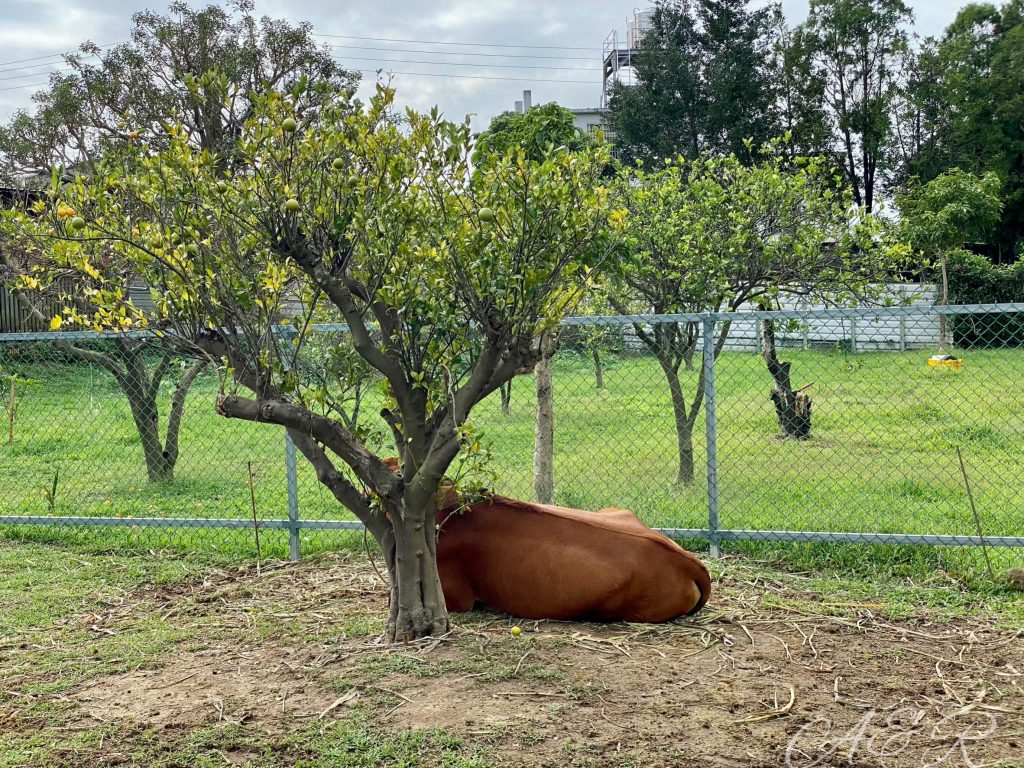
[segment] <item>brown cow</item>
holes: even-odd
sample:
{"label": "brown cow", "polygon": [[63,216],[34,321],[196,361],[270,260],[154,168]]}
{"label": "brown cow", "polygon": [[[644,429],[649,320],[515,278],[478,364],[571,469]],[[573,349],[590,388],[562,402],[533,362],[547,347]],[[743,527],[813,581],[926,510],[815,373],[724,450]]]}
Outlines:
{"label": "brown cow", "polygon": [[480,602],[504,612],[528,619],[577,619],[661,622],[699,611],[711,594],[711,580],[703,564],[668,538],[648,528],[631,511],[612,509],[594,513],[554,506],[534,504],[497,496],[461,511],[452,505],[440,511],[437,550],[439,574],[449,611],[468,611]]}

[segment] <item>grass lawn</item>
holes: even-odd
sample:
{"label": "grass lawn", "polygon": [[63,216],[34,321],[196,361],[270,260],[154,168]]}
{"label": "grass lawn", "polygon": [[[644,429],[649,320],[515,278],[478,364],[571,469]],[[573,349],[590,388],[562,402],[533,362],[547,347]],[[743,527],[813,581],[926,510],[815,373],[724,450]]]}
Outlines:
{"label": "grass lawn", "polygon": [[[797,387],[813,382],[814,426],[811,441],[780,441],[769,398],[770,382],[762,360],[754,354],[724,353],[716,365],[721,528],[974,534],[975,528],[954,447],[961,446],[978,509],[986,535],[1024,535],[1024,485],[1019,478],[1024,445],[1024,352],[1018,350],[964,351],[961,372],[928,369],[928,351],[848,354],[841,351],[785,350]],[[83,366],[49,366],[27,361],[8,345],[0,349],[5,369],[33,381],[18,386],[13,446],[0,437],[0,500],[4,514],[225,518],[251,516],[247,467],[252,466],[257,513],[262,518],[286,517],[284,437],[278,428],[224,420],[214,413],[215,381],[207,375],[192,390],[184,422],[176,482],[164,486],[146,483],[141,448],[124,398],[106,373]],[[556,502],[582,508],[625,507],[657,527],[707,527],[704,419],[700,416],[694,437],[699,477],[691,487],[675,488],[676,445],[667,389],[660,371],[651,357],[606,356],[605,389],[596,391],[590,359],[563,352],[556,359]],[[480,405],[473,420],[492,448],[497,492],[525,498],[532,497],[533,380],[522,376],[515,383],[510,414],[501,414],[497,396]],[[4,535],[33,539],[76,540],[100,549],[174,547],[226,556],[252,556],[252,531],[118,529],[100,531],[8,528]],[[750,551],[771,551],[843,567],[874,567],[881,561],[923,571],[936,567],[972,570],[979,564],[979,553],[889,547],[865,560],[866,547],[759,546]],[[345,514],[320,487],[300,456],[300,509],[305,518],[345,518]],[[328,549],[352,538],[341,532],[304,532],[304,552]],[[265,530],[261,536],[265,556],[285,553],[286,535]],[[996,555],[998,565],[1019,563],[1021,557],[1004,550]],[[57,475],[57,493],[52,509],[45,495]],[[697,373],[684,373],[686,391],[692,396]]]}

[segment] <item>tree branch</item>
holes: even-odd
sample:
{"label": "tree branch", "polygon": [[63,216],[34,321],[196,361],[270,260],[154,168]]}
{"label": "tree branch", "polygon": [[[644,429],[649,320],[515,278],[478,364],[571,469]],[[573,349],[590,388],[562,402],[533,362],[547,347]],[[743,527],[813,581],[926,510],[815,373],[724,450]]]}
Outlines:
{"label": "tree branch", "polygon": [[256,422],[277,424],[315,439],[339,456],[367,486],[383,496],[391,496],[400,491],[401,485],[394,473],[381,461],[366,449],[358,439],[342,426],[328,418],[314,414],[302,407],[279,399],[252,400],[233,394],[220,396],[217,405],[217,412],[226,417]]}
{"label": "tree branch", "polygon": [[[207,363],[207,359],[199,359],[185,372],[175,388],[169,413],[164,449],[169,458],[170,463],[175,464],[177,457],[180,426],[184,410],[184,406],[188,391],[195,380]],[[154,373],[154,383],[153,397],[155,398],[159,380]]]}

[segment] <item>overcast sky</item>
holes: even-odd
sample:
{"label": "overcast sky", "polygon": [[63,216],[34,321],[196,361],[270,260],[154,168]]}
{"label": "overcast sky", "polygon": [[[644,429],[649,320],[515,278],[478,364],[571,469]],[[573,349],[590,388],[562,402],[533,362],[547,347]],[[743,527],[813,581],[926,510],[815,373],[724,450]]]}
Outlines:
{"label": "overcast sky", "polygon": [[[511,108],[525,87],[532,90],[534,104],[555,100],[568,107],[596,106],[600,98],[601,44],[614,27],[623,35],[636,0],[592,0],[585,2],[526,0],[442,0],[430,3],[419,0],[302,0],[256,0],[256,14],[308,21],[349,68],[365,70],[364,79],[372,83],[377,69],[391,70],[399,101],[421,109],[437,104],[452,119],[474,114],[474,128],[483,129],[494,115]],[[0,0],[0,120],[6,120],[16,109],[30,106],[30,96],[60,62],[54,59],[36,59],[73,48],[88,39],[102,46],[127,39],[132,12],[146,8],[166,10],[167,1],[143,0]],[[939,34],[966,0],[909,0],[917,16],[916,31],[923,35]],[[783,0],[783,8],[791,24],[804,19],[808,0]],[[388,38],[420,42],[394,42],[381,39]]]}

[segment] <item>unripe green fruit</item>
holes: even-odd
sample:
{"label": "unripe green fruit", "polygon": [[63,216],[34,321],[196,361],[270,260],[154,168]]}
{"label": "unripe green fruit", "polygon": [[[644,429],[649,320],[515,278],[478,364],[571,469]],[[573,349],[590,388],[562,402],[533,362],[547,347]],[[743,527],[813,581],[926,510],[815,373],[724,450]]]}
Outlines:
{"label": "unripe green fruit", "polygon": [[298,200],[294,198],[290,198],[284,203],[284,207],[285,211],[293,213],[300,211],[300,204]]}
{"label": "unripe green fruit", "polygon": [[69,223],[72,230],[81,230],[85,228],[86,224],[85,219],[79,216],[76,216],[71,219]]}
{"label": "unripe green fruit", "polygon": [[285,119],[282,123],[282,128],[287,132],[291,133],[297,130],[298,122],[293,118],[290,117]]}
{"label": "unripe green fruit", "polygon": [[345,164],[344,160],[341,158],[335,158],[332,162],[332,167],[336,170],[340,170],[344,168]]}
{"label": "unripe green fruit", "polygon": [[483,222],[487,223],[491,223],[495,221],[495,216],[494,211],[490,208],[485,207],[479,210],[479,219]]}
{"label": "unripe green fruit", "polygon": [[224,181],[218,181],[216,184],[217,191],[222,193],[226,192],[228,188],[228,184]]}
{"label": "unripe green fruit", "polygon": [[359,180],[358,176],[354,175],[350,175],[347,180],[348,187],[354,187],[358,185]]}

